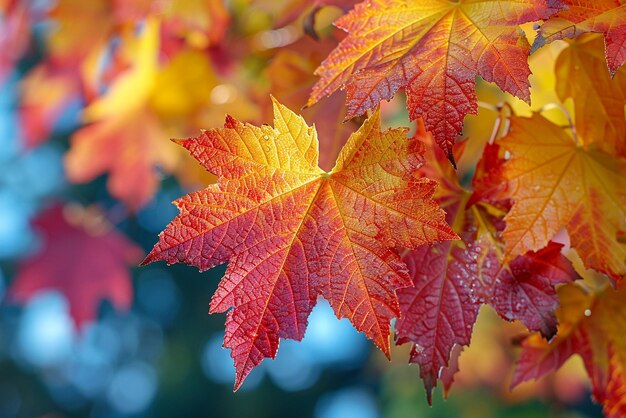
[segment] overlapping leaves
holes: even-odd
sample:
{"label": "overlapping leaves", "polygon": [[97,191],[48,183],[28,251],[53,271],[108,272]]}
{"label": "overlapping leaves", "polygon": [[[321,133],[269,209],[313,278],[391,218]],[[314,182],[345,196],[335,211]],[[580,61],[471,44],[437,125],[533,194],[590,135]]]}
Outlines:
{"label": "overlapping leaves", "polygon": [[[476,321],[479,309],[483,303],[490,304],[505,320],[519,320],[532,330],[537,330],[549,338],[556,333],[556,318],[553,311],[559,306],[554,286],[579,278],[571,264],[561,253],[562,245],[551,243],[539,251],[526,253],[507,263],[503,258],[503,247],[498,238],[502,225],[502,212],[488,203],[471,203],[472,194],[460,186],[452,169],[441,152],[433,149],[429,154],[428,164],[422,173],[438,180],[442,185],[435,196],[448,214],[448,221],[462,240],[422,246],[405,254],[402,259],[407,263],[414,287],[398,290],[401,312],[401,316],[396,325],[397,343],[413,342],[410,361],[419,364],[429,400],[438,378],[445,379],[443,372],[449,366],[454,347],[469,345],[473,326]],[[476,175],[481,176],[486,165],[492,162],[489,158],[481,163]],[[483,192],[483,185],[476,184],[477,192]],[[452,382],[443,380],[447,390]]]}
{"label": "overlapping leaves", "polygon": [[562,228],[567,228],[572,244],[587,266],[617,279],[626,274],[626,246],[617,239],[626,229],[626,160],[609,155],[593,146],[582,147],[562,128],[536,114],[529,118],[513,117],[511,121],[511,133],[499,143],[512,157],[504,166],[503,176],[508,185],[505,195],[515,202],[505,218],[507,226],[503,233],[507,252],[511,256],[542,248]]}
{"label": "overlapping leaves", "polygon": [[559,290],[561,306],[558,312],[560,323],[559,335],[553,340],[549,342],[536,335],[532,335],[523,342],[523,349],[513,379],[513,386],[530,379],[537,379],[562,366],[572,355],[577,354],[581,356],[593,385],[594,398],[603,405],[606,418],[620,418],[626,413],[626,404],[624,394],[626,341],[623,331],[626,317],[623,300],[625,293],[623,286],[616,290],[607,288],[596,291],[574,285],[568,285]]}
{"label": "overlapping leaves", "polygon": [[[526,339],[516,381],[545,374],[574,352],[582,355],[608,417],[623,415],[624,351],[618,330],[623,313],[617,302],[624,290],[593,290],[571,285],[560,287],[559,335],[549,343],[557,329],[558,285],[580,278],[564,255],[570,244],[587,267],[606,274],[617,282],[626,274],[626,182],[626,123],[624,118],[626,41],[624,2],[615,0],[429,1],[387,0],[263,3],[260,7],[277,13],[270,31],[241,40],[227,39],[231,11],[220,1],[57,1],[47,15],[58,29],[45,36],[47,60],[32,69],[21,87],[21,113],[27,145],[35,146],[46,139],[69,99],[79,96],[88,104],[82,116],[86,125],[74,133],[65,163],[70,181],[87,182],[107,172],[111,194],[135,210],[147,203],[158,187],[158,168],[171,174],[180,157],[165,138],[212,125],[229,109],[245,120],[257,120],[270,111],[269,101],[254,96],[269,89],[294,108],[303,105],[314,82],[312,71],[330,51],[318,70],[321,79],[312,89],[309,105],[342,88],[347,92],[347,110],[340,95],[307,109],[303,115],[317,124],[317,131],[276,102],[274,127],[256,127],[227,118],[226,126],[180,142],[219,182],[176,201],[181,213],[167,228],[147,261],[187,262],[203,270],[229,261],[227,272],[211,303],[211,312],[228,312],[225,342],[236,362],[238,387],[254,365],[276,354],[279,338],[303,338],[309,313],[320,295],[328,299],[339,317],[347,317],[388,354],[390,319],[395,317],[397,343],[412,342],[411,362],[418,363],[429,395],[439,378],[448,390],[458,354],[469,342],[480,305],[489,304],[505,320],[518,320],[539,334]],[[540,20],[534,49],[558,39],[570,38],[555,63],[556,97],[573,112],[570,126],[564,128],[539,115],[508,118],[509,134],[487,146],[474,174],[471,191],[447,162],[462,154],[454,145],[466,114],[476,113],[475,80],[478,75],[528,102],[530,98],[528,56],[531,47],[518,25]],[[102,296],[125,308],[130,302],[124,266],[134,247],[110,233],[100,237],[59,217],[49,229],[50,242],[75,245],[86,251],[79,264],[51,245],[24,267],[12,291],[24,301],[40,288],[79,288],[77,273],[65,277],[55,269],[66,264],[83,271],[97,250],[109,262],[86,299],[68,291],[72,311],[79,322],[91,320]],[[381,132],[378,112],[370,117],[342,150],[335,168],[327,173],[318,168],[334,159],[351,128],[336,121],[361,114],[402,90],[406,90],[410,119],[422,119],[443,151],[424,154],[427,133],[408,141],[403,130]],[[0,65],[1,80],[26,50],[30,9],[21,1],[7,1],[0,6],[7,31],[0,34]],[[334,34],[321,43],[305,38],[293,43],[296,17],[329,4],[345,10],[356,7],[336,23],[349,34],[338,46]],[[233,71],[236,61],[267,66],[264,75],[247,68]],[[251,106],[239,89],[239,76],[247,85]],[[110,58],[110,68],[102,73],[95,68]],[[565,245],[554,242],[558,230]],[[318,156],[318,132],[323,151]],[[257,103],[269,111],[255,111]]]}

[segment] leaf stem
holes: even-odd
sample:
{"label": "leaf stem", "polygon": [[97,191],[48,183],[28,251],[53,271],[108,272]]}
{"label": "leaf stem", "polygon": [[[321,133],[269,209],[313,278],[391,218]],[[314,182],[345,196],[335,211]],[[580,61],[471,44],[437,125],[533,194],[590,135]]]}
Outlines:
{"label": "leaf stem", "polygon": [[[500,138],[504,136],[508,133],[510,126],[510,116],[514,114],[514,112],[512,108],[508,102],[500,102],[496,105],[489,103],[478,101],[478,106],[485,109],[491,110],[499,114],[498,115],[495,121],[488,143],[493,144],[500,134]],[[501,129],[503,119],[505,122],[504,129]],[[508,110],[507,114],[505,115],[504,109]]]}

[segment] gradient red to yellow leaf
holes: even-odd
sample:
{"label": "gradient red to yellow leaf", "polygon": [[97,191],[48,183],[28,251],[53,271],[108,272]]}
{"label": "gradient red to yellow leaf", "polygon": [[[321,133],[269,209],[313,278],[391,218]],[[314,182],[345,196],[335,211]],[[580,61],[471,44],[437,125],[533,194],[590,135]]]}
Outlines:
{"label": "gradient red to yellow leaf", "polygon": [[411,284],[406,267],[393,248],[400,246],[414,248],[423,244],[457,238],[444,220],[444,213],[431,198],[435,187],[434,181],[414,177],[415,172],[423,163],[424,144],[406,138],[406,130],[398,129],[381,132],[378,112],[370,118],[349,139],[332,170],[327,173],[318,168],[318,134],[300,117],[274,100],[274,127],[244,124],[228,117],[224,128],[207,131],[198,137],[180,141],[207,169],[218,177],[218,181],[204,190],[186,195],[175,202],[181,212],[167,227],[144,263],[161,260],[171,263],[184,262],[204,270],[229,261],[227,271],[211,301],[211,313],[228,311],[224,346],[230,349],[237,371],[235,387],[239,387],[248,373],[266,357],[275,357],[280,338],[302,339],[308,318],[319,294],[328,300],[338,317],[346,317],[388,355],[390,319],[400,314],[395,290]]}

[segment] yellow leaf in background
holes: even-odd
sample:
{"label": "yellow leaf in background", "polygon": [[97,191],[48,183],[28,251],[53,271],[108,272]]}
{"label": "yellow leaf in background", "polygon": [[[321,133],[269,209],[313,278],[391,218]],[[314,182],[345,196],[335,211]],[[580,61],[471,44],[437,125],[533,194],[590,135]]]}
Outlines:
{"label": "yellow leaf in background", "polygon": [[104,173],[109,173],[109,190],[113,196],[127,203],[135,211],[147,203],[157,189],[159,176],[156,169],[178,174],[183,182],[197,187],[213,180],[191,158],[170,142],[169,138],[191,135],[202,127],[215,125],[221,122],[227,113],[236,113],[252,119],[258,117],[258,110],[234,84],[221,84],[208,55],[204,52],[183,48],[168,61],[160,62],[160,31],[162,23],[153,17],[144,23],[138,36],[132,30],[124,31],[119,52],[120,60],[129,67],[117,76],[107,92],[84,109],[84,121],[91,124],[77,131],[73,136],[70,149],[65,159],[68,176],[71,182],[84,183]]}
{"label": "yellow leaf in background", "polygon": [[147,101],[155,85],[158,67],[159,41],[159,21],[150,18],[145,24],[139,36],[135,37],[132,31],[128,30],[123,38],[123,48],[122,52],[129,62],[130,69],[119,75],[106,94],[90,105],[85,109],[84,116],[86,121],[90,122],[139,110]]}
{"label": "yellow leaf in background", "polygon": [[160,116],[169,118],[185,116],[206,103],[211,94],[212,89],[218,84],[215,73],[207,57],[205,52],[190,50],[186,50],[176,55],[160,70],[155,79],[155,87],[150,92],[150,105]]}

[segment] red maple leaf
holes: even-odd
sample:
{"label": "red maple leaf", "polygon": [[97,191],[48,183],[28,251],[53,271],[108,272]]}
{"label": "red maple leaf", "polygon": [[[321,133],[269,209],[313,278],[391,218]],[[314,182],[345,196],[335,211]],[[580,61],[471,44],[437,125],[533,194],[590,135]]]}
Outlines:
{"label": "red maple leaf", "polygon": [[68,221],[68,216],[61,206],[55,206],[41,213],[32,223],[42,236],[42,248],[34,255],[26,259],[20,264],[17,275],[8,292],[8,300],[24,303],[42,290],[59,290],[67,299],[71,316],[79,327],[96,317],[99,304],[103,299],[108,299],[117,309],[126,310],[130,308],[132,301],[132,286],[128,266],[137,263],[143,252],[119,232],[102,225],[87,225],[94,220],[88,216],[89,212],[71,216],[73,222]]}

